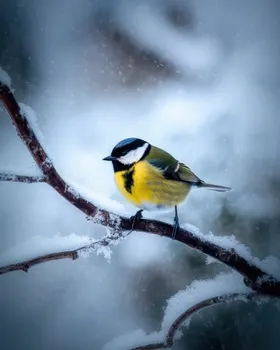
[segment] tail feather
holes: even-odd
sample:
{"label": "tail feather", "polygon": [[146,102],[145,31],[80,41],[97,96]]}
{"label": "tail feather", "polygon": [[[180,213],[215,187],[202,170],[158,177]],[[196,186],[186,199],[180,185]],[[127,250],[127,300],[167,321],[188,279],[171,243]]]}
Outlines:
{"label": "tail feather", "polygon": [[221,186],[213,184],[205,183],[206,182],[201,182],[199,186],[200,187],[220,192],[225,192],[231,190],[231,188],[229,187]]}

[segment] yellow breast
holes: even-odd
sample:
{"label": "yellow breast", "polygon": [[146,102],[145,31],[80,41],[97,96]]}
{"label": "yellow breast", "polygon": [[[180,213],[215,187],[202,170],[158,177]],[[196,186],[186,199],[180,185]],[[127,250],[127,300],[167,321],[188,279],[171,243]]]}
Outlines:
{"label": "yellow breast", "polygon": [[183,182],[165,179],[160,170],[154,167],[146,161],[140,161],[128,170],[115,173],[115,181],[118,188],[124,197],[133,204],[140,208],[143,208],[147,210],[157,208],[174,206],[182,202],[186,197],[190,189],[189,185]]}

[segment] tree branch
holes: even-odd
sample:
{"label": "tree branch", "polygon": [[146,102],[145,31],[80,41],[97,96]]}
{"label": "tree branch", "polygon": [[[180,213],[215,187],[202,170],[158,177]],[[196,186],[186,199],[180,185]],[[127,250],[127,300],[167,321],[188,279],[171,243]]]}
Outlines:
{"label": "tree branch", "polygon": [[59,260],[69,258],[73,260],[75,260],[78,258],[78,254],[76,250],[73,250],[69,251],[65,251],[43,255],[33,259],[27,260],[22,262],[0,267],[0,275],[3,274],[14,271],[23,271],[27,273],[29,269],[33,266],[50,261]]}
{"label": "tree branch", "polygon": [[113,242],[124,238],[132,232],[128,231],[124,234],[121,232],[113,232],[105,236],[99,240],[95,241],[90,244],[81,247],[73,250],[59,252],[47,254],[31,259],[1,267],[0,268],[0,275],[3,274],[14,271],[23,271],[27,273],[30,268],[36,265],[47,262],[57,260],[66,259],[70,259],[74,260],[78,259],[81,253],[90,251],[91,249],[97,250],[101,247],[109,246]]}
{"label": "tree branch", "polygon": [[43,176],[31,176],[19,175],[7,173],[0,173],[0,181],[13,182],[32,183],[39,183],[46,182],[46,178]]}
{"label": "tree branch", "polygon": [[[30,152],[44,176],[47,184],[49,185],[74,206],[93,220],[92,222],[121,231],[126,231],[131,229],[131,220],[128,218],[111,213],[106,210],[99,208],[85,199],[65,182],[57,172],[52,162],[39,142],[26,117],[25,113],[21,110],[10,89],[7,85],[0,83],[0,97],[9,114],[18,134]],[[187,230],[181,229],[176,236],[176,240],[187,245],[192,248],[216,259],[237,271],[245,277],[245,283],[255,290],[268,294],[280,296],[280,282],[276,280],[273,276],[269,275],[251,262],[238,255],[234,250],[227,250],[207,240],[202,238]],[[172,226],[166,223],[154,220],[145,220],[143,219],[135,224],[135,230],[167,237],[172,239]]]}
{"label": "tree branch", "polygon": [[168,331],[164,341],[160,343],[152,343],[147,345],[134,348],[129,350],[152,350],[172,348],[176,339],[175,338],[176,333],[180,329],[184,322],[191,318],[195,314],[204,309],[214,305],[226,302],[231,302],[240,299],[246,299],[252,301],[262,296],[261,294],[253,293],[230,293],[232,294],[227,294],[220,296],[213,297],[202,301],[194,305],[188,309],[183,313],[173,322]]}

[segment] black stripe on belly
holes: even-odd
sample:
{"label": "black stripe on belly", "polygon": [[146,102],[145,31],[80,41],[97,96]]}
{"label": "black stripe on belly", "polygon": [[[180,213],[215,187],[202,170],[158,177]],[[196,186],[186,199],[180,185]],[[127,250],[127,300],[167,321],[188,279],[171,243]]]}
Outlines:
{"label": "black stripe on belly", "polygon": [[132,186],[134,185],[134,181],[133,177],[135,169],[133,167],[132,169],[128,171],[123,174],[124,182],[124,186],[127,192],[132,193]]}

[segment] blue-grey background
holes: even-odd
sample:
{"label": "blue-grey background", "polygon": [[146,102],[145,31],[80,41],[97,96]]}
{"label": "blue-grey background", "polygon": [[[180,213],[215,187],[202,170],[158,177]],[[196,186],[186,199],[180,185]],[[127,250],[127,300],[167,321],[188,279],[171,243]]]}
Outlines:
{"label": "blue-grey background", "polygon": [[[111,166],[101,160],[120,139],[132,136],[141,137],[171,152],[207,181],[232,186],[235,190],[226,195],[196,190],[179,209],[181,221],[195,225],[205,232],[211,231],[218,235],[232,234],[250,247],[254,255],[263,258],[269,255],[280,257],[279,220],[279,129],[279,82],[280,41],[279,2],[275,0],[222,1],[190,0],[95,1],[91,0],[47,1],[0,0],[0,66],[11,75],[16,97],[36,110],[39,128],[44,136],[43,143],[57,168],[65,178],[90,189],[98,196],[113,199],[121,203],[130,215],[135,210],[121,198],[114,185]],[[141,328],[149,332],[159,329],[167,299],[196,279],[210,277],[226,268],[218,264],[205,265],[205,257],[175,242],[134,232],[123,244],[112,248],[113,254],[110,264],[100,255],[91,254],[86,260],[52,262],[35,267],[27,274],[16,272],[0,276],[0,348],[5,350],[26,349],[99,349],[114,337]],[[29,185],[3,182],[0,186],[0,256],[17,247],[15,260],[27,254],[26,242],[38,235],[31,251],[43,252],[44,248],[38,237],[51,238],[60,233],[63,237],[72,234],[99,237],[105,233],[103,228],[95,226],[50,188],[42,184]],[[235,303],[208,310],[194,319],[174,349],[279,349],[279,312],[273,303],[255,305]],[[36,174],[38,170],[16,133],[6,112],[0,106],[0,170],[26,174]]]}

